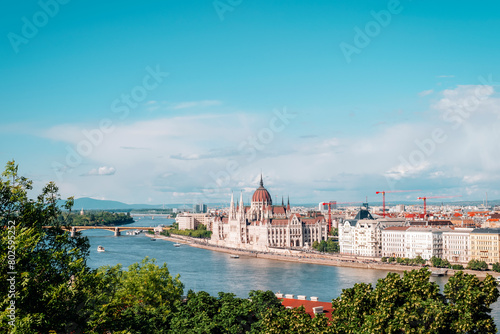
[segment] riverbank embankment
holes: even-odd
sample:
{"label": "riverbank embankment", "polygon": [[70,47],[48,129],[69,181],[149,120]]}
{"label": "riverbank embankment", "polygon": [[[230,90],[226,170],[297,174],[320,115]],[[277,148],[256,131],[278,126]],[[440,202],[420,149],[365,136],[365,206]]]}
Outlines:
{"label": "riverbank embankment", "polygon": [[[329,254],[305,251],[294,250],[286,253],[259,252],[218,246],[212,245],[205,241],[190,237],[177,235],[168,237],[166,236],[155,236],[146,234],[147,236],[188,245],[193,247],[231,254],[282,261],[334,266],[350,267],[354,268],[371,269],[400,272],[423,268],[419,266],[410,266],[393,263],[382,263],[379,259],[373,258],[367,258],[360,256],[352,256],[340,254]],[[500,273],[486,271],[462,270],[464,273],[476,275],[478,277],[486,277],[487,273],[493,276],[500,276]],[[442,268],[428,268],[434,272],[438,272],[442,274],[450,276],[454,275],[457,270]]]}

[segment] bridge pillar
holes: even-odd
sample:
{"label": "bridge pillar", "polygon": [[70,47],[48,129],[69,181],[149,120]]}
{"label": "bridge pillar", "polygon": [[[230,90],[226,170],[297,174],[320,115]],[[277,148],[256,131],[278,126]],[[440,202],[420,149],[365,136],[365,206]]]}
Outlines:
{"label": "bridge pillar", "polygon": [[114,236],[120,236],[121,235],[120,231],[118,227],[115,228]]}
{"label": "bridge pillar", "polygon": [[77,228],[73,227],[71,229],[70,235],[71,237],[75,237],[76,229]]}

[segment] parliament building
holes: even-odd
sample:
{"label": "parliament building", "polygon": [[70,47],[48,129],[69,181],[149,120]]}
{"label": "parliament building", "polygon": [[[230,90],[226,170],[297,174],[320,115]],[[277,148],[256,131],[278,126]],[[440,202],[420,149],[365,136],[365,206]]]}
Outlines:
{"label": "parliament building", "polygon": [[210,243],[219,246],[259,251],[277,251],[285,249],[301,249],[311,247],[314,241],[327,240],[328,226],[324,216],[317,214],[310,216],[302,216],[297,213],[291,213],[289,199],[287,205],[273,205],[271,196],[265,187],[261,175],[260,185],[253,194],[250,206],[245,206],[243,202],[243,195],[241,194],[239,202],[236,206],[232,194],[229,211],[226,216],[220,216],[215,218],[212,225],[212,234]]}

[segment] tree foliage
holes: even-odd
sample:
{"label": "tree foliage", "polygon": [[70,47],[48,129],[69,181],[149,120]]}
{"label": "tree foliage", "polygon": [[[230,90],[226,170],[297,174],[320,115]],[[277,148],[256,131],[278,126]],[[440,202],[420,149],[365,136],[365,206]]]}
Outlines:
{"label": "tree foliage", "polygon": [[431,263],[433,267],[442,268],[451,268],[451,265],[448,260],[433,256],[430,260]]}
{"label": "tree foliage", "polygon": [[123,270],[120,264],[112,267],[107,266],[99,268],[100,283],[98,289],[99,300],[90,319],[90,327],[95,331],[100,332],[124,330],[135,333],[167,333],[172,316],[177,310],[180,305],[183,291],[183,285],[178,276],[173,278],[170,274],[166,265],[158,266],[154,259],[145,258],[141,263],[135,263],[128,267],[128,271]]}
{"label": "tree foliage", "polygon": [[178,313],[173,317],[171,333],[261,333],[263,329],[261,321],[268,312],[273,312],[283,308],[280,302],[271,291],[250,291],[248,299],[237,298],[234,294],[221,292],[215,297],[211,296],[207,293],[202,291],[196,293],[189,290],[186,303],[181,306]]}
{"label": "tree foliage", "polygon": [[499,293],[493,278],[489,276],[482,282],[474,275],[470,275],[459,272],[450,278],[444,289],[444,294],[440,293],[438,285],[429,281],[430,271],[425,268],[404,273],[403,277],[394,273],[389,273],[386,278],[379,280],[375,288],[370,284],[360,283],[349,289],[345,289],[340,297],[332,301],[334,310],[332,314],[332,322],[337,327],[335,332],[341,333],[496,333],[496,328],[490,314],[490,305],[498,299]]}
{"label": "tree foliage", "polygon": [[468,262],[467,269],[476,270],[488,270],[488,264],[484,261],[477,260],[473,259]]}
{"label": "tree foliage", "polygon": [[64,212],[59,215],[58,220],[61,222],[65,222],[69,225],[76,226],[109,226],[127,224],[133,223],[134,221],[133,217],[130,216],[130,213],[119,213],[104,211],[88,211],[82,215],[79,213]]}
{"label": "tree foliage", "polygon": [[212,231],[208,231],[205,225],[201,224],[197,226],[195,230],[187,229],[183,230],[179,230],[176,225],[172,225],[172,227],[169,231],[169,232],[168,236],[172,234],[174,234],[188,236],[196,238],[210,238],[212,233]]}
{"label": "tree foliage", "polygon": [[321,242],[314,241],[312,245],[312,247],[316,250],[321,252],[336,253],[340,252],[340,248],[339,243],[334,241],[334,240],[329,238],[327,241],[322,240]]}
{"label": "tree foliage", "polygon": [[[11,302],[15,302],[15,331],[21,333],[57,331],[64,332],[83,326],[90,311],[87,307],[88,302],[93,294],[95,273],[86,266],[89,246],[88,240],[79,236],[72,238],[60,228],[66,222],[57,220],[61,212],[57,204],[59,198],[58,189],[53,182],[44,187],[41,194],[34,200],[28,198],[28,191],[32,189],[32,182],[18,174],[18,166],[11,160],[0,178],[0,256],[0,290],[8,291],[7,278],[13,278],[15,282],[15,299],[2,294],[0,305],[2,323],[1,332],[10,328],[7,307]],[[15,231],[14,245],[15,263],[7,261],[9,240],[11,231]],[[71,197],[66,203],[66,208],[70,210],[73,201]],[[49,229],[42,228],[45,225],[52,225]],[[7,274],[13,271],[17,274]]]}

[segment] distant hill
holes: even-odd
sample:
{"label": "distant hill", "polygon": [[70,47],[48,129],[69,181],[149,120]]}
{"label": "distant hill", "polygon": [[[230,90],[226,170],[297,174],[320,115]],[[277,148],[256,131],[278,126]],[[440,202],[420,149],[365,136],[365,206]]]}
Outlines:
{"label": "distant hill", "polygon": [[79,198],[75,199],[73,209],[74,211],[83,209],[86,210],[120,210],[143,209],[155,209],[162,208],[162,205],[136,204],[128,204],[121,202],[117,201],[105,200],[100,200],[89,198]]}

